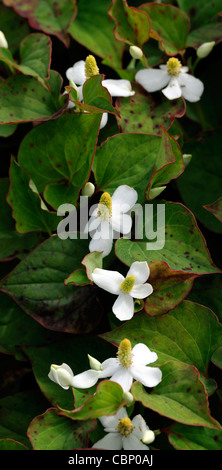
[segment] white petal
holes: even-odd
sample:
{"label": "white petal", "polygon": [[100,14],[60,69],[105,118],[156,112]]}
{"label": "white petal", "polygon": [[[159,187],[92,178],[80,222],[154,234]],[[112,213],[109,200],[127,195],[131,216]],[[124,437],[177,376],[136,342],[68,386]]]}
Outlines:
{"label": "white petal", "polygon": [[143,88],[149,92],[154,92],[160,90],[166,86],[169,82],[170,78],[166,70],[156,69],[145,69],[138,71],[136,74],[135,79],[139,84],[143,86]]}
{"label": "white petal", "polygon": [[155,362],[158,358],[157,354],[155,352],[151,352],[150,350],[145,344],[141,343],[137,343],[133,348],[132,351],[133,357],[134,355],[133,362],[133,363],[135,366],[140,365],[146,365]]}
{"label": "white petal", "polygon": [[135,91],[132,90],[131,82],[125,79],[106,79],[102,81],[102,85],[108,90],[112,97],[127,97],[131,96],[135,94]]}
{"label": "white petal", "polygon": [[86,80],[85,71],[85,61],[81,60],[77,62],[71,67],[66,70],[66,76],[68,80],[70,79],[77,85],[83,85]]}
{"label": "white petal", "polygon": [[172,77],[170,81],[168,86],[162,90],[162,92],[167,98],[171,100],[179,98],[182,94],[180,86],[178,81],[178,77]]}
{"label": "white petal", "polygon": [[84,372],[74,376],[72,383],[72,386],[76,388],[89,388],[96,384],[98,380],[100,377],[100,371],[90,369],[86,371],[84,371]]}
{"label": "white petal", "polygon": [[146,282],[150,274],[150,270],[147,262],[143,261],[145,262],[134,261],[136,262],[133,262],[127,274],[127,276],[132,275],[134,275],[136,279],[136,284],[142,284]]}
{"label": "white petal", "polygon": [[126,213],[127,212],[136,204],[138,196],[137,191],[136,191],[131,187],[127,185],[120,185],[114,192],[112,196],[112,202],[113,206],[117,205],[121,211],[122,212]]}
{"label": "white petal", "polygon": [[146,423],[142,416],[141,415],[137,415],[132,419],[132,423],[135,427],[132,433],[132,434],[137,436],[137,438],[141,440],[144,434],[149,428]]}
{"label": "white petal", "polygon": [[122,448],[122,438],[120,434],[118,433],[110,433],[95,443],[92,447],[93,448],[99,449],[114,450],[121,450]]}
{"label": "white petal", "polygon": [[92,215],[90,218],[86,227],[87,227],[87,231],[89,231],[89,233],[97,229],[101,223],[101,219],[98,217],[96,217]]}
{"label": "white petal", "polygon": [[104,128],[106,125],[108,121],[108,113],[104,113],[103,112],[102,117],[100,124],[100,129]]}
{"label": "white petal", "polygon": [[101,369],[100,376],[101,378],[105,378],[110,377],[115,373],[121,368],[121,366],[117,358],[110,358],[106,360],[101,364]]}
{"label": "white petal", "polygon": [[153,387],[157,385],[161,382],[162,378],[162,374],[160,369],[159,368],[143,366],[136,365],[135,367],[131,367],[131,370],[133,374],[133,378],[138,381],[142,383],[144,386],[149,387]]}
{"label": "white petal", "polygon": [[131,296],[136,299],[143,299],[147,297],[152,294],[153,290],[153,288],[151,284],[147,283],[143,284],[135,284],[132,289],[130,293],[129,292],[130,296]]}
{"label": "white petal", "polygon": [[130,390],[133,380],[133,378],[129,370],[130,369],[128,369],[121,367],[121,369],[120,369],[114,374],[113,375],[110,380],[114,382],[117,382],[122,388],[124,392],[126,392]]}
{"label": "white petal", "polygon": [[111,218],[112,229],[119,234],[118,239],[120,235],[121,234],[127,234],[131,231],[132,225],[132,219],[130,215],[128,214],[123,213],[119,212],[113,208],[113,212],[112,219]]}
{"label": "white petal", "polygon": [[115,315],[119,320],[124,321],[129,320],[133,317],[134,313],[134,303],[133,299],[129,294],[121,292],[113,305],[112,310]]}
{"label": "white petal", "polygon": [[[115,415],[107,416],[103,416],[98,418],[101,423],[104,427],[106,432],[113,432],[115,431],[117,426],[119,423],[119,419],[121,419],[125,417],[128,417],[126,410],[124,407],[121,407],[117,412]],[[113,431],[107,431],[107,429],[113,429]]]}
{"label": "white petal", "polygon": [[180,72],[185,73],[189,71],[189,68],[186,66],[182,66],[180,70]]}
{"label": "white petal", "polygon": [[113,243],[113,239],[112,237],[103,239],[104,238],[97,238],[98,232],[96,232],[91,240],[89,244],[89,251],[92,252],[94,251],[103,252],[103,257],[107,256],[111,251],[112,249]]}
{"label": "white petal", "polygon": [[179,74],[178,81],[181,87],[182,95],[186,100],[191,102],[195,102],[199,101],[202,94],[204,90],[204,86],[203,84],[200,80],[193,76],[186,73]]}
{"label": "white petal", "polygon": [[126,450],[147,450],[150,448],[144,444],[139,440],[135,434],[131,433],[129,436],[125,437],[123,437],[123,449]]}
{"label": "white petal", "polygon": [[120,284],[124,281],[124,277],[120,273],[116,271],[112,271],[99,268],[97,268],[93,271],[92,276],[93,282],[103,289],[110,293],[118,295],[120,291]]}

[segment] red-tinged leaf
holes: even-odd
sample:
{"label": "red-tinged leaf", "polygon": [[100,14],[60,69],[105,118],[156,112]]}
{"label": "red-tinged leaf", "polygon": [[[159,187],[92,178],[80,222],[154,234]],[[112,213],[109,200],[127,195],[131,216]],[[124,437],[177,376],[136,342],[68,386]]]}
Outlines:
{"label": "red-tinged leaf", "polygon": [[122,41],[127,44],[136,45],[140,47],[149,39],[150,27],[150,20],[148,15],[144,11],[140,11],[138,8],[132,7],[127,4],[126,0],[112,0],[112,4],[108,11],[108,13],[114,21],[115,25],[114,31],[114,35],[117,40]]}
{"label": "red-tinged leaf", "polygon": [[221,222],[222,222],[222,197],[216,201],[210,204],[206,205],[203,206],[203,207],[210,212]]}

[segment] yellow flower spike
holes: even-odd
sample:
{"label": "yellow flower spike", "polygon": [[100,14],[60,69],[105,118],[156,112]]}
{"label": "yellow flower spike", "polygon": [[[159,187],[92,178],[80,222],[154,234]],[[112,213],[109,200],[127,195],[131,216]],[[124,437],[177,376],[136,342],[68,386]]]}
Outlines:
{"label": "yellow flower spike", "polygon": [[169,59],[168,58],[167,64],[166,62],[168,74],[175,77],[179,75],[180,71],[181,67],[182,69],[182,65],[181,63],[177,58],[173,57]]}
{"label": "yellow flower spike", "polygon": [[112,199],[109,193],[108,192],[104,192],[101,197],[98,206],[97,215],[105,221],[107,221],[112,215]]}
{"label": "yellow flower spike", "polygon": [[99,69],[97,65],[95,57],[92,55],[88,55],[85,61],[85,72],[86,78],[90,78],[95,75],[98,75],[99,73]]}
{"label": "yellow flower spike", "polygon": [[127,276],[125,280],[122,282],[120,286],[121,290],[125,293],[129,293],[132,289],[135,283],[135,279],[136,280],[134,275],[130,275],[128,276]]}
{"label": "yellow flower spike", "polygon": [[132,423],[132,422],[129,417],[125,417],[119,420],[119,424],[117,425],[117,429],[119,433],[123,436],[127,437],[132,432],[135,427]]}
{"label": "yellow flower spike", "polygon": [[121,341],[118,349],[117,354],[118,358],[121,363],[123,367],[129,368],[132,364],[132,359],[133,357],[131,347],[131,343],[126,337],[125,339]]}

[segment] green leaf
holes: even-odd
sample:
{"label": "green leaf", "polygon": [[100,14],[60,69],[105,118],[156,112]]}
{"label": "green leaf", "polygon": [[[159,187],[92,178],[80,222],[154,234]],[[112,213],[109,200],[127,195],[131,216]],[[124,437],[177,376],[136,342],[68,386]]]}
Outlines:
{"label": "green leaf", "polygon": [[149,16],[151,20],[151,31],[150,36],[155,39],[159,41],[161,47],[167,55],[175,55],[184,51],[186,47],[186,43],[189,30],[190,26],[189,18],[183,11],[172,5],[168,5],[153,3],[146,3],[141,6],[142,10],[146,12]]}
{"label": "green leaf", "polygon": [[117,40],[122,41],[127,44],[136,45],[140,47],[149,40],[150,26],[150,21],[148,16],[145,12],[133,7],[128,7],[126,0],[113,0],[111,6],[108,11],[110,17],[114,20],[115,26],[114,31],[114,35]]}
{"label": "green leaf", "polygon": [[0,9],[1,29],[4,33],[8,43],[9,48],[12,53],[17,52],[19,47],[20,42],[30,33],[30,28],[26,20],[17,15],[14,10],[5,6],[1,2]]}
{"label": "green leaf", "polygon": [[[177,180],[178,187],[185,204],[189,208],[190,208],[199,221],[210,229],[216,232],[221,232],[222,230],[221,222],[216,219],[214,215],[204,209],[203,205],[206,205],[217,199],[221,196],[221,180],[222,176],[221,161],[221,153],[222,137],[219,131],[201,136],[198,140],[194,140],[185,145],[183,149],[184,153],[193,155],[190,163],[183,175]],[[193,191],[195,191],[195,197],[193,197]]]}
{"label": "green leaf", "polygon": [[[93,113],[101,113],[102,111],[117,114],[119,113],[116,110],[112,105],[112,99],[107,89],[102,85],[103,75],[96,75],[86,80],[83,86],[83,103],[73,100],[76,104],[79,109],[84,112],[85,111]],[[70,94],[70,99],[72,96]]]}
{"label": "green leaf", "polygon": [[195,302],[201,303],[209,308],[214,311],[222,324],[222,274],[217,274],[215,275],[207,275],[203,277],[197,278],[195,279],[193,287],[189,295],[189,299]]}
{"label": "green leaf", "polygon": [[76,14],[76,1],[60,0],[58,3],[53,0],[47,0],[47,3],[43,0],[36,0],[34,3],[27,0],[22,1],[16,0],[3,0],[5,5],[13,8],[19,15],[28,19],[30,26],[34,29],[42,30],[48,34],[57,36],[67,47],[69,45],[68,30],[70,24]]}
{"label": "green leaf", "polygon": [[11,54],[9,49],[0,48],[0,61],[6,62],[12,70],[13,69],[17,70],[25,75],[29,75],[34,77],[44,86],[48,88],[49,71],[51,59],[51,39],[47,36],[43,34],[37,33],[28,35],[22,42],[20,46],[20,63],[17,63],[13,58]]}
{"label": "green leaf", "polygon": [[147,133],[159,135],[163,134],[161,126],[168,130],[173,123],[175,118],[179,118],[183,116],[185,112],[185,102],[181,99],[171,101],[166,99],[161,102],[156,102],[152,95],[145,92],[138,84],[134,83],[133,88],[136,94],[128,98],[117,98],[116,107],[121,117],[117,117],[118,124],[122,132],[132,133],[133,132]]}
{"label": "green leaf", "polygon": [[1,407],[0,412],[1,423],[0,428],[0,439],[11,439],[17,441],[21,444],[24,445],[30,449],[31,446],[26,434],[29,423],[36,415],[42,413],[47,405],[47,402],[38,390],[31,390],[31,389],[26,392],[18,393],[12,396],[1,398],[0,403]]}
{"label": "green leaf", "polygon": [[[129,266],[135,261],[147,261],[149,263],[157,260],[166,262],[172,270],[185,272],[195,274],[219,273],[220,271],[213,263],[206,246],[205,240],[198,228],[193,214],[185,207],[179,203],[173,203],[161,201],[155,202],[152,203],[153,209],[153,222],[154,228],[156,227],[157,211],[157,205],[160,205],[159,218],[162,211],[165,212],[165,223],[163,227],[159,221],[159,228],[158,243],[161,249],[155,249],[155,246],[150,249],[150,245],[153,236],[152,233],[153,229],[152,224],[148,223],[138,234],[138,240],[134,241],[124,238],[117,240],[115,245],[116,255],[123,263]],[[147,241],[138,241],[141,238]]]}
{"label": "green leaf", "polygon": [[15,131],[17,127],[17,125],[15,124],[4,124],[6,125],[1,125],[0,128],[0,136],[3,137],[8,137],[12,135]]}
{"label": "green leaf", "polygon": [[18,74],[11,77],[4,81],[0,85],[0,95],[1,117],[0,124],[14,123],[32,121],[43,121],[56,118],[63,112],[67,105],[67,97],[63,98],[60,103],[60,93],[62,81],[61,77],[56,71],[50,71],[50,77],[49,84],[51,92],[46,89],[32,77]]}
{"label": "green leaf", "polygon": [[112,415],[116,413],[120,407],[124,405],[125,401],[123,397],[123,392],[122,387],[118,384],[114,382],[107,380],[103,380],[98,386],[95,394],[86,401],[83,406],[79,408],[72,411],[65,410],[61,410],[59,414],[67,417],[73,420],[84,420],[97,418],[101,416],[108,415]]}
{"label": "green leaf", "polygon": [[221,429],[220,424],[211,416],[204,387],[199,379],[197,371],[194,367],[186,364],[171,361],[164,364],[161,369],[163,376],[162,382],[156,386],[151,394],[148,394],[140,383],[136,382],[132,387],[131,391],[136,401],[141,401],[144,406],[164,416],[177,422],[193,426],[202,426],[214,429]]}
{"label": "green leaf", "polygon": [[186,426],[179,424],[174,424],[169,430],[168,437],[170,442],[176,449],[181,450],[221,450],[222,442],[222,430],[214,430],[204,427],[200,427],[197,431],[197,429],[190,426]]}
{"label": "green leaf", "polygon": [[28,448],[22,444],[14,440],[10,439],[0,439],[0,450],[28,450]]}
{"label": "green leaf", "polygon": [[[75,114],[66,114],[55,120],[52,120],[35,128],[26,135],[20,147],[18,157],[18,162],[22,167],[32,178],[40,193],[45,190],[44,196],[47,202],[56,209],[62,204],[69,203],[76,205],[80,189],[88,180],[96,146],[101,116],[98,114],[79,113]],[[38,165],[38,173],[36,170],[36,161]]]}
{"label": "green leaf", "polygon": [[0,181],[0,260],[8,260],[25,254],[35,246],[39,241],[38,235],[34,233],[32,234],[21,234],[16,231],[15,226],[15,222],[12,216],[12,212],[10,207],[6,200],[7,195],[9,190],[9,178],[1,178]]}
{"label": "green leaf", "polygon": [[168,264],[162,261],[155,261],[150,264],[150,271],[149,282],[153,288],[153,292],[151,296],[147,297],[144,303],[144,308],[147,313],[152,316],[164,314],[171,310],[184,300],[184,299],[188,294],[192,287],[195,277],[191,274],[171,270],[168,265]]}
{"label": "green leaf", "polygon": [[85,256],[83,260],[82,259],[82,264],[85,266],[86,270],[80,269],[78,269],[74,271],[69,275],[67,279],[64,280],[65,285],[74,284],[74,285],[78,285],[93,284],[91,275],[95,268],[102,268],[102,253],[100,252],[92,252]]}
{"label": "green leaf", "polygon": [[47,410],[44,414],[36,417],[29,426],[27,434],[34,450],[69,450],[83,448],[87,447],[88,439],[88,432],[93,430],[97,422],[88,420],[83,423],[75,422],[65,419],[58,415],[58,410],[53,408]]}
{"label": "green leaf", "polygon": [[101,2],[90,2],[87,0],[78,0],[78,10],[76,18],[71,24],[69,30],[70,35],[78,42],[97,55],[102,58],[109,57],[112,66],[121,67],[121,58],[123,49],[123,45],[117,41],[114,40],[113,33],[113,24],[108,15],[107,12],[110,6],[110,0],[104,0]]}
{"label": "green leaf", "polygon": [[[150,188],[155,180],[155,184],[166,183],[173,177],[179,174],[183,171],[183,166],[182,155],[177,145],[172,148],[174,140],[164,129],[161,136],[142,134],[118,134],[109,138],[97,149],[93,165],[93,170],[98,190],[107,191],[111,193],[120,185],[127,184],[135,189],[138,193],[138,203],[144,202],[144,196],[149,186]],[[168,172],[164,172],[167,165]]]}
{"label": "green leaf", "polygon": [[184,301],[166,315],[155,317],[151,317],[143,312],[136,315],[133,319],[117,329],[108,333],[102,335],[103,338],[118,345],[122,339],[126,337],[131,341],[133,346],[137,343],[141,342],[147,345],[151,351],[155,351],[158,356],[158,360],[154,364],[159,366],[165,362],[171,360],[195,366],[202,374],[206,375],[209,362],[214,351],[221,344],[222,326],[212,311],[205,307],[189,301]]}
{"label": "green leaf", "polygon": [[10,174],[10,182],[11,180],[10,189],[7,198],[8,203],[10,204],[13,210],[12,214],[16,222],[16,230],[20,233],[26,233],[30,231],[41,231],[49,234],[57,228],[58,223],[60,220],[56,213],[49,212],[39,195],[39,194],[33,191],[30,186],[30,178],[17,163],[14,158],[11,159]]}
{"label": "green leaf", "polygon": [[210,212],[221,222],[222,222],[222,197],[217,200],[209,204],[203,206],[204,208]]}

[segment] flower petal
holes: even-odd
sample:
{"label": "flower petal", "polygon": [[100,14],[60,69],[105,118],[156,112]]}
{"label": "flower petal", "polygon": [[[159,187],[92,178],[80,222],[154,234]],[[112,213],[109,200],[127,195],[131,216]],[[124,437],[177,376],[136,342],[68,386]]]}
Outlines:
{"label": "flower petal", "polygon": [[121,234],[127,234],[131,231],[132,225],[132,219],[130,215],[129,214],[119,213],[113,208],[113,213],[111,221],[112,226],[113,230],[119,234],[118,239],[120,235]]}
{"label": "flower petal", "polygon": [[119,419],[121,419],[125,417],[128,417],[126,410],[124,407],[121,407],[117,412],[115,415],[105,416],[103,416],[98,418],[101,423],[103,426],[105,431],[108,432],[115,432],[116,430],[116,428],[119,423]]}
{"label": "flower petal", "polygon": [[117,358],[110,358],[106,360],[101,364],[101,366],[100,377],[103,378],[111,377],[112,375],[118,371],[121,367],[121,366]]}
{"label": "flower petal", "polygon": [[157,354],[155,352],[151,352],[150,350],[145,344],[141,343],[137,343],[133,348],[132,351],[133,357],[134,355],[133,362],[133,363],[135,366],[140,365],[146,365],[155,362],[158,358]]}
{"label": "flower petal", "polygon": [[149,367],[141,365],[137,365],[135,366],[130,368],[131,371],[134,379],[142,383],[144,386],[152,388],[160,383],[162,379],[162,373],[160,369],[155,367]]}
{"label": "flower petal", "polygon": [[110,293],[118,295],[120,291],[120,284],[123,282],[124,278],[120,273],[116,271],[112,271],[99,268],[97,268],[93,271],[92,276],[93,282],[103,289]]}
{"label": "flower petal", "polygon": [[[89,244],[89,248],[90,252],[96,251],[101,252],[103,252],[103,257],[107,256],[111,251],[112,250],[113,240],[112,231],[109,238],[104,238],[100,235],[103,234],[103,231],[97,230],[94,234]],[[101,223],[100,227],[98,227],[99,229],[102,225]]]}
{"label": "flower petal", "polygon": [[85,71],[85,61],[81,60],[77,62],[71,67],[66,70],[66,76],[68,80],[70,79],[77,85],[83,85],[86,80]]}
{"label": "flower petal", "polygon": [[143,299],[147,297],[152,294],[153,290],[153,288],[151,284],[147,283],[143,284],[135,284],[129,294],[134,298],[139,299]]}
{"label": "flower petal", "polygon": [[142,262],[136,261],[132,263],[130,268],[127,274],[127,276],[132,275],[134,275],[136,279],[136,284],[142,284],[146,282],[150,274],[150,270],[147,262],[146,261]]}
{"label": "flower petal", "polygon": [[125,392],[129,391],[132,385],[133,379],[132,374],[131,374],[129,369],[121,367],[115,374],[114,373],[110,379],[110,380],[115,382],[119,384],[122,388],[124,392]]}
{"label": "flower petal", "polygon": [[132,90],[131,82],[129,80],[123,79],[106,79],[102,81],[102,85],[107,89],[112,97],[127,97],[131,96],[135,94],[135,91]]}
{"label": "flower petal", "polygon": [[145,431],[149,430],[149,428],[146,423],[142,416],[139,414],[132,419],[132,423],[135,427],[132,433],[132,434],[137,436],[137,438],[141,440],[145,432]]}
{"label": "flower petal", "polygon": [[100,371],[92,370],[94,369],[90,369],[86,371],[85,371],[82,373],[78,374],[73,377],[72,384],[73,387],[82,389],[89,388],[96,384],[98,380],[100,377]]}
{"label": "flower petal", "polygon": [[103,112],[102,117],[100,124],[100,129],[104,128],[106,125],[108,121],[108,113],[104,113]]}
{"label": "flower petal", "polygon": [[93,448],[99,449],[114,450],[121,450],[122,448],[122,439],[121,435],[117,432],[115,433],[110,433],[95,443],[92,447]]}
{"label": "flower petal", "polygon": [[182,94],[180,86],[178,81],[178,77],[172,77],[167,87],[163,89],[162,88],[162,93],[169,99],[171,100],[179,98]]}
{"label": "flower petal", "polygon": [[202,82],[197,78],[191,75],[186,73],[183,73],[179,75],[178,80],[180,87],[181,87],[182,95],[186,100],[191,102],[195,102],[199,101],[202,94],[204,90],[204,86]]}
{"label": "flower petal", "polygon": [[148,446],[144,444],[139,440],[135,434],[131,433],[129,436],[125,437],[124,436],[122,440],[123,444],[123,449],[126,450],[148,450],[149,448]]}
{"label": "flower petal", "polygon": [[134,313],[134,302],[132,297],[128,294],[121,292],[113,305],[112,310],[115,315],[118,319],[122,321],[129,320],[133,317]]}
{"label": "flower petal", "polygon": [[134,189],[127,185],[120,185],[114,192],[112,196],[112,200],[113,210],[115,205],[117,205],[119,209],[119,211],[126,213],[127,212],[136,204],[138,196],[137,191],[134,190]]}
{"label": "flower petal", "polygon": [[135,80],[141,85],[144,87],[143,88],[149,92],[154,92],[160,90],[166,86],[169,83],[170,79],[166,69],[165,70],[157,69],[145,69],[138,71],[135,76]]}

